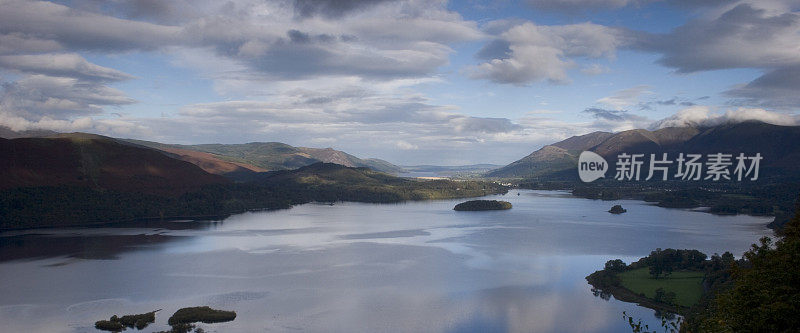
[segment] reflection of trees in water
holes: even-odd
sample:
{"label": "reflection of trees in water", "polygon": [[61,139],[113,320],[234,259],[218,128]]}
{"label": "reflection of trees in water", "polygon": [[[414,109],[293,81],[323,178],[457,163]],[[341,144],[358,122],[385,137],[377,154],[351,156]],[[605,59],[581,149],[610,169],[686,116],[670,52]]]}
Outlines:
{"label": "reflection of trees in water", "polygon": [[145,234],[129,235],[101,235],[79,236],[66,236],[30,234],[7,237],[0,237],[0,262],[25,259],[39,259],[59,257],[64,256],[70,258],[102,260],[110,260],[117,259],[120,254],[126,252],[144,248],[148,246],[157,246],[180,238],[178,237],[158,234],[150,235]]}
{"label": "reflection of trees in water", "polygon": [[622,312],[623,316],[623,320],[627,321],[633,333],[656,333],[660,332],[671,333],[676,333],[680,331],[680,327],[684,317],[677,316],[676,314],[666,311],[662,311],[656,310],[654,313],[655,318],[660,319],[660,327],[655,327],[652,331],[648,324],[643,324],[641,319],[635,319],[624,311]]}
{"label": "reflection of trees in water", "polygon": [[655,318],[662,320],[664,319],[669,320],[675,320],[676,316],[676,314],[668,311],[655,310],[654,315]]}
{"label": "reflection of trees in water", "polygon": [[605,291],[601,289],[596,288],[592,288],[591,290],[594,296],[597,297],[598,297],[606,301],[609,301],[612,294],[609,292]]}
{"label": "reflection of trees in water", "polygon": [[126,230],[130,227],[140,228],[139,233],[133,234],[116,233],[115,229],[112,225],[101,227],[80,229],[32,230],[28,233],[10,236],[0,236],[0,262],[29,259],[44,259],[64,256],[69,258],[103,260],[113,260],[123,253],[154,246],[158,246],[187,237],[163,234],[167,231],[192,230],[205,230],[216,229],[225,222],[214,220],[154,221],[144,220],[120,225],[122,230]]}

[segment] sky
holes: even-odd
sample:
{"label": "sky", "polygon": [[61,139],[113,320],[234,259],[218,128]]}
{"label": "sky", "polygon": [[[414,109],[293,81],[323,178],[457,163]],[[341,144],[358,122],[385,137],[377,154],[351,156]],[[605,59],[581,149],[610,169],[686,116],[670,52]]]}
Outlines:
{"label": "sky", "polygon": [[42,129],[64,132],[82,132],[179,144],[268,142],[273,140],[297,146],[334,148],[362,157],[376,157],[401,165],[459,165],[481,163],[508,164],[547,144],[591,132],[714,124],[755,119],[781,125],[800,125],[800,0],[489,0],[485,1],[355,0],[220,1],[216,0],[82,0],[53,2],[0,0],[0,125],[16,131]]}

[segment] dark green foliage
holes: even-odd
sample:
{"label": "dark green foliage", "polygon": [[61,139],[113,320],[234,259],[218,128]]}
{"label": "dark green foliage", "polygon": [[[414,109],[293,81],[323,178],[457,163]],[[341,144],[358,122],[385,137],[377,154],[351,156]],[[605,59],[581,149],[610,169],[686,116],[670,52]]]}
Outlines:
{"label": "dark green foliage", "polygon": [[730,280],[725,283],[718,283],[714,296],[706,302],[705,307],[696,309],[687,319],[686,332],[786,332],[795,331],[800,325],[800,244],[800,217],[796,215],[785,227],[782,232],[783,238],[773,244],[771,239],[764,237],[745,254],[743,259],[730,265]]}
{"label": "dark green foliage", "polygon": [[673,208],[682,208],[709,207],[709,212],[716,214],[774,215],[775,219],[768,227],[778,230],[790,219],[794,210],[795,199],[800,191],[800,182],[795,179],[765,179],[752,183],[745,182],[721,183],[677,181],[648,183],[644,182],[625,182],[610,180],[600,180],[589,184],[559,181],[545,182],[535,182],[531,181],[520,183],[520,188],[543,189],[570,189],[573,195],[585,198],[606,200],[637,199],[653,202],[662,207]]}
{"label": "dark green foliage", "polygon": [[705,266],[706,255],[701,252],[696,250],[678,249],[657,249],[651,252],[649,256],[643,258],[636,262],[631,264],[631,268],[649,267],[651,275],[655,278],[662,276],[667,276],[674,270],[703,270]]}
{"label": "dark green foliage", "polygon": [[197,322],[210,323],[225,322],[234,320],[237,314],[233,311],[216,310],[206,306],[201,307],[192,307],[182,308],[177,311],[169,318],[168,323],[170,325],[194,323]]}
{"label": "dark green foliage", "polygon": [[95,322],[95,328],[99,330],[111,331],[112,332],[117,332],[121,331],[125,329],[124,325],[116,321],[105,320],[102,320]]}
{"label": "dark green foliage", "polygon": [[293,205],[315,201],[324,202],[347,201],[382,203],[405,201],[470,197],[506,192],[507,188],[493,183],[473,181],[456,182],[447,180],[421,181],[395,177],[363,168],[349,168],[334,164],[319,163],[296,170],[271,173],[256,182],[248,183],[208,185],[179,196],[164,196],[131,192],[123,192],[77,186],[17,188],[0,192],[0,229],[79,225],[132,221],[140,219],[160,219],[208,216],[222,216],[251,210],[288,208]]}
{"label": "dark green foliage", "polygon": [[622,272],[626,270],[628,268],[626,264],[620,259],[614,259],[616,260],[611,260],[607,261],[604,267],[605,270],[611,272]]}
{"label": "dark green foliage", "polygon": [[593,286],[600,289],[605,289],[609,287],[616,287],[620,286],[621,281],[614,271],[599,270],[593,273],[586,277],[587,281]]}
{"label": "dark green foliage", "polygon": [[473,211],[496,210],[506,210],[512,208],[512,204],[506,201],[490,200],[472,200],[457,204],[453,209],[457,211]]}
{"label": "dark green foliage", "polygon": [[155,313],[161,310],[154,311],[142,314],[126,315],[119,317],[117,315],[113,315],[109,320],[100,320],[95,323],[95,328],[102,330],[117,332],[124,330],[127,328],[134,328],[141,330],[145,328],[150,324],[155,322]]}
{"label": "dark green foliage", "polygon": [[623,311],[623,320],[626,320],[630,327],[633,333],[657,333],[660,331],[666,333],[675,333],[680,331],[682,321],[682,317],[675,317],[674,314],[666,314],[668,315],[661,314],[657,311],[657,316],[661,318],[660,329],[653,329],[651,332],[649,325],[643,324],[640,319],[636,320]]}
{"label": "dark green foliage", "polygon": [[134,327],[140,330],[147,326],[151,323],[155,322],[155,311],[142,314],[130,315],[126,315],[119,318],[119,322],[123,325],[127,327]]}
{"label": "dark green foliage", "polygon": [[659,288],[657,289],[656,290],[655,295],[653,299],[657,302],[658,302],[670,305],[675,305],[676,295],[674,292],[666,292],[663,288]]}
{"label": "dark green foliage", "polygon": [[[635,302],[645,307],[673,312],[681,312],[687,309],[684,292],[684,303],[678,302],[678,296],[673,292],[662,289],[651,298],[641,292],[629,290],[629,286],[624,285],[620,273],[628,274],[632,271],[648,269],[654,279],[665,277],[674,271],[681,271],[680,275],[684,276],[689,272],[705,272],[706,280],[709,275],[717,276],[719,270],[724,270],[723,262],[729,258],[729,253],[725,254],[725,259],[715,255],[716,260],[706,260],[706,255],[696,250],[658,249],[646,257],[627,265],[620,259],[610,260],[605,263],[604,269],[594,272],[585,278],[593,288],[592,292],[596,295],[605,299],[612,294],[616,299],[627,302]],[[667,285],[676,286],[669,279],[658,285]]]}
{"label": "dark green foliage", "polygon": [[615,214],[621,214],[627,212],[627,210],[621,207],[623,206],[619,205],[614,205],[609,211],[610,213]]}

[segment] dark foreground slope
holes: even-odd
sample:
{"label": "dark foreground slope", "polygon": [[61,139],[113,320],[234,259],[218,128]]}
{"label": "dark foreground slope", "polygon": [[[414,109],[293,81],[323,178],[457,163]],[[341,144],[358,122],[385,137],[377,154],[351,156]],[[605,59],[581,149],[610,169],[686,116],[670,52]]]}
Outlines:
{"label": "dark foreground slope", "polygon": [[228,183],[225,178],[207,173],[193,164],[172,158],[154,150],[120,142],[112,138],[82,133],[73,133],[41,138],[0,139],[0,189],[8,189],[22,187],[50,187],[67,186],[82,187],[125,192],[138,192],[150,194],[175,195],[194,190],[205,185]]}
{"label": "dark foreground slope", "polygon": [[387,202],[477,196],[505,191],[505,187],[484,182],[418,181],[396,177],[364,168],[352,168],[330,163],[317,163],[295,170],[254,173],[253,182],[233,183],[223,177],[206,172],[194,164],[174,158],[164,152],[105,137],[81,134],[45,138],[4,140],[0,141],[0,212],[0,229],[82,225],[130,221],[152,218],[159,219],[181,217],[219,216],[251,210],[287,208],[293,205],[313,201],[333,202],[338,201]]}

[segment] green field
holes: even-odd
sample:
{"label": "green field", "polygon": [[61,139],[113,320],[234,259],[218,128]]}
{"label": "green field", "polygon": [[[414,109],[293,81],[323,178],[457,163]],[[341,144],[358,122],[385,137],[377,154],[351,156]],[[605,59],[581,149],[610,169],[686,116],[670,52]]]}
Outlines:
{"label": "green field", "polygon": [[620,278],[623,287],[632,291],[637,294],[644,293],[646,297],[651,298],[655,296],[656,289],[662,288],[667,292],[674,292],[676,295],[676,304],[683,306],[688,307],[697,303],[702,295],[703,289],[702,285],[703,273],[694,271],[675,271],[666,278],[653,279],[650,275],[647,267],[643,267],[618,274]]}

